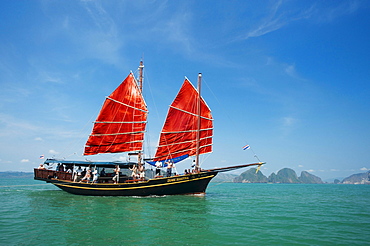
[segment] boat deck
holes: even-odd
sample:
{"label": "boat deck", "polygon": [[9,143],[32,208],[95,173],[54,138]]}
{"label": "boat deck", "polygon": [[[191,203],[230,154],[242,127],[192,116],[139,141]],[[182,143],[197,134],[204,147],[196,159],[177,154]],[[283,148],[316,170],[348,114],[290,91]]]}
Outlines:
{"label": "boat deck", "polygon": [[[73,174],[68,172],[59,171],[44,169],[36,169],[35,167],[34,172],[34,179],[39,180],[48,181],[46,180],[56,179],[60,180],[73,182]],[[128,183],[141,182],[148,181],[145,179],[134,179],[123,174],[120,177],[119,183]],[[97,183],[113,183],[113,176],[109,174],[106,176],[99,176]],[[86,183],[88,182],[84,182],[82,183]]]}

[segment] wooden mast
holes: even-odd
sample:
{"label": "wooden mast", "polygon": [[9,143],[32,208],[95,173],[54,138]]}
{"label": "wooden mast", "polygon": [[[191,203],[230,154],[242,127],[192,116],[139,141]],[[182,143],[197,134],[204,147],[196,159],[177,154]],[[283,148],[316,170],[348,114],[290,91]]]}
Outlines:
{"label": "wooden mast", "polygon": [[142,94],[143,82],[143,71],[144,67],[142,59],[140,62],[139,69],[139,73],[138,82],[140,91]]}
{"label": "wooden mast", "polygon": [[[138,83],[139,89],[142,95],[143,85],[143,71],[144,67],[143,62],[141,59],[139,67],[138,70],[139,68]],[[138,164],[139,168],[143,165],[142,160],[142,151],[139,151],[138,156]]]}
{"label": "wooden mast", "polygon": [[197,88],[198,92],[197,105],[197,123],[196,142],[196,157],[195,170],[198,171],[200,170],[199,156],[200,150],[200,141],[201,115],[201,81],[202,75],[200,72],[198,75],[198,81]]}

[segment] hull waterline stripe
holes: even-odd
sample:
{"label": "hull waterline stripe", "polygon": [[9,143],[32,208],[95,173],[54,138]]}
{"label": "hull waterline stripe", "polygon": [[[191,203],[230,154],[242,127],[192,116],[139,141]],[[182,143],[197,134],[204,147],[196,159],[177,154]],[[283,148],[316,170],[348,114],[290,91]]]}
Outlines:
{"label": "hull waterline stripe", "polygon": [[216,175],[208,175],[210,176],[206,176],[189,180],[183,180],[175,182],[171,182],[160,184],[149,185],[143,186],[128,187],[122,188],[107,188],[89,187],[80,187],[71,185],[67,185],[55,183],[52,183],[57,186],[69,187],[70,188],[81,189],[100,190],[128,190],[135,189],[150,188],[154,187],[165,186],[169,185],[182,183],[195,181],[208,178],[212,178]]}

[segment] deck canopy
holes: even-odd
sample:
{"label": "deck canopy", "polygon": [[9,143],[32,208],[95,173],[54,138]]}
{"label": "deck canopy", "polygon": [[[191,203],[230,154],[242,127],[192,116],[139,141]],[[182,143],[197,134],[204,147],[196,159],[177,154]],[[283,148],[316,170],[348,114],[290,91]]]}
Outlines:
{"label": "deck canopy", "polygon": [[73,165],[87,167],[89,166],[94,167],[99,167],[112,168],[119,164],[120,168],[129,168],[138,163],[130,162],[103,162],[83,161],[70,161],[54,159],[48,159],[43,163],[48,165],[51,164],[56,164]]}

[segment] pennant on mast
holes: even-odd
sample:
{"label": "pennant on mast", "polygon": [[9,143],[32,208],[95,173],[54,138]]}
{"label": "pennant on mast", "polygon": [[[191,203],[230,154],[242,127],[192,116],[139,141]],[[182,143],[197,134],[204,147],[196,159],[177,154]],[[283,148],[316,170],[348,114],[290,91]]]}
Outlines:
{"label": "pennant on mast", "polygon": [[107,97],[97,118],[94,123],[94,127],[90,136],[86,143],[84,155],[92,155],[102,153],[111,153],[137,151],[141,151],[143,144],[148,110],[140,89],[138,86],[133,74],[131,72],[126,79]]}

